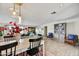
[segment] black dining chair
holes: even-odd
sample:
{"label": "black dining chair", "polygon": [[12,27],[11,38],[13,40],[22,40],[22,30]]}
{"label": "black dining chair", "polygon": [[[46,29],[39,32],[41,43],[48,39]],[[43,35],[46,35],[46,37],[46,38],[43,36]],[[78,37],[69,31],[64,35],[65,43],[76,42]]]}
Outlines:
{"label": "black dining chair", "polygon": [[4,36],[4,41],[11,41],[15,39],[15,36]]}
{"label": "black dining chair", "polygon": [[0,56],[4,55],[2,53],[3,51],[7,51],[5,52],[6,56],[15,56],[16,54],[16,47],[18,44],[18,42],[14,42],[12,43],[0,46]]}
{"label": "black dining chair", "polygon": [[41,38],[36,38],[38,39],[29,39],[30,47],[29,45],[29,50],[27,50],[27,54],[31,56],[35,55],[39,52],[39,48],[41,44]]}

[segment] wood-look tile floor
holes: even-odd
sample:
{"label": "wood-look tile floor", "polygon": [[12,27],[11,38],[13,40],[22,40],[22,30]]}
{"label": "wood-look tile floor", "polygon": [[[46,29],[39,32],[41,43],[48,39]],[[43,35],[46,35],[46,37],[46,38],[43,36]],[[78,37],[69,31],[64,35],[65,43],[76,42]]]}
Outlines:
{"label": "wood-look tile floor", "polygon": [[52,39],[51,41],[51,39],[47,39],[45,42],[45,55],[48,56],[79,56],[79,46],[73,46],[66,43],[62,43],[58,41]]}

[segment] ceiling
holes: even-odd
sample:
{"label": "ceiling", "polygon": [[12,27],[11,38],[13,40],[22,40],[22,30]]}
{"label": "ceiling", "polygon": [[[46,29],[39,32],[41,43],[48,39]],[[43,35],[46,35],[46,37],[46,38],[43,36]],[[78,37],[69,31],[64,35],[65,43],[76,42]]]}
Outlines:
{"label": "ceiling", "polygon": [[[21,13],[22,11],[22,24],[27,25],[40,25],[48,23],[59,20],[62,20],[71,19],[79,16],[79,10],[78,12],[79,8],[79,4],[65,3],[23,3]],[[13,4],[11,3],[0,3],[0,22],[5,23],[7,23],[11,21],[15,21],[19,20],[17,19],[16,18],[12,16],[10,9],[12,6],[13,8]],[[52,11],[53,13],[53,11],[57,12],[55,14],[51,14]]]}

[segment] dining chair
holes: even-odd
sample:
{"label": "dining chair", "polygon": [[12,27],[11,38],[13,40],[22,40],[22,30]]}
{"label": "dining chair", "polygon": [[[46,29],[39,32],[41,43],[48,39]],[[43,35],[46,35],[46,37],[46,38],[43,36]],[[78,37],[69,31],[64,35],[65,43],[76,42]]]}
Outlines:
{"label": "dining chair", "polygon": [[8,56],[15,56],[16,54],[16,47],[18,44],[18,42],[14,42],[12,43],[0,46],[0,56],[4,55],[1,53],[4,51],[5,51],[5,55]]}
{"label": "dining chair", "polygon": [[4,41],[11,41],[15,39],[15,36],[4,36]]}
{"label": "dining chair", "polygon": [[29,50],[27,50],[27,54],[31,56],[38,54],[40,45],[41,45],[41,38],[36,38],[38,39],[29,39],[30,47],[29,45]]}

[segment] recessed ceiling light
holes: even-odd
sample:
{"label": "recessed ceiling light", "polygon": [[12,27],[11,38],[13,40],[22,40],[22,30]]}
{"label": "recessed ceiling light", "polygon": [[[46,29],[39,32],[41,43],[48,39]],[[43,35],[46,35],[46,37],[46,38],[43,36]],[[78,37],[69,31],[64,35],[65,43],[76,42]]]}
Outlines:
{"label": "recessed ceiling light", "polygon": [[59,6],[62,7],[63,7],[64,4],[62,3],[61,2]]}

